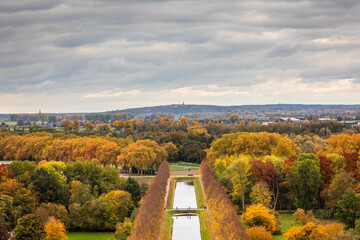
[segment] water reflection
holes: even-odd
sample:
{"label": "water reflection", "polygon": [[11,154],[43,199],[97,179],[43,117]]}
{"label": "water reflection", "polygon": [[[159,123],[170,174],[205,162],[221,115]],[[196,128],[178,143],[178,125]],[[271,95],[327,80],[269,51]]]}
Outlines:
{"label": "water reflection", "polygon": [[194,185],[192,181],[183,181],[181,182],[176,182],[176,186],[175,191],[173,208],[197,208],[196,198]]}
{"label": "water reflection", "polygon": [[173,227],[172,240],[201,240],[200,228],[199,217],[197,216],[173,216],[174,224],[173,222]]}

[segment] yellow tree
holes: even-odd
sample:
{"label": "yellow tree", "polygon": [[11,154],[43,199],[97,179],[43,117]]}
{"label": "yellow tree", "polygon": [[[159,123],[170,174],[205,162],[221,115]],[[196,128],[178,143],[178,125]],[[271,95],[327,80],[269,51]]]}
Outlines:
{"label": "yellow tree", "polygon": [[46,236],[45,236],[44,240],[67,240],[68,238],[66,235],[66,230],[64,224],[59,220],[54,217],[49,217],[49,218],[45,226],[45,232]]}
{"label": "yellow tree", "polygon": [[249,161],[251,160],[249,156],[241,155],[239,156],[231,156],[232,160],[230,166],[231,175],[232,175],[231,179],[234,186],[234,192],[233,194],[240,196],[242,200],[242,209],[244,212],[245,208],[245,189],[247,185],[249,182],[248,176],[250,175],[250,171],[251,165],[250,167]]}
{"label": "yellow tree", "polygon": [[90,122],[86,122],[84,125],[84,128],[87,130],[85,131],[90,131],[94,129],[94,125]]}

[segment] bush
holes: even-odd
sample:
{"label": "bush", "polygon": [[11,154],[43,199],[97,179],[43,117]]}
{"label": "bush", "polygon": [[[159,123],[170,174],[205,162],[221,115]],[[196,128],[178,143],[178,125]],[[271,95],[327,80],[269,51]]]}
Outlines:
{"label": "bush", "polygon": [[352,239],[350,235],[349,237],[346,232],[344,230],[344,225],[340,223],[335,223],[329,224],[324,226],[320,224],[316,224],[312,222],[309,222],[305,224],[307,225],[297,227],[293,227],[288,230],[284,235],[285,239],[288,240],[319,240],[323,239],[330,240],[338,240],[336,239],[348,240]]}
{"label": "bush", "polygon": [[318,221],[314,218],[313,213],[311,210],[306,213],[305,212],[303,209],[297,209],[297,210],[293,215],[296,223],[300,225],[304,225],[308,223],[309,222],[318,223]]}
{"label": "bush", "polygon": [[327,210],[323,209],[319,209],[314,212],[314,216],[319,219],[327,219],[329,216],[329,212]]}
{"label": "bush", "polygon": [[246,230],[247,233],[250,240],[265,240],[272,239],[272,236],[270,232],[266,230],[266,228],[262,226],[257,226],[255,227],[251,227],[247,229]]}
{"label": "bush", "polygon": [[355,231],[359,233],[360,233],[360,219],[357,219],[355,222]]}
{"label": "bush", "polygon": [[246,211],[242,214],[243,223],[248,227],[262,226],[266,228],[266,230],[272,233],[274,233],[277,229],[276,223],[276,219],[275,215],[273,215],[272,211],[261,204],[256,204],[258,205],[252,205],[248,207],[247,207]]}
{"label": "bush", "polygon": [[124,222],[121,222],[117,223],[116,227],[115,236],[115,240],[126,240],[129,235],[130,235],[132,227],[132,223],[130,219],[129,218],[125,218]]}
{"label": "bush", "polygon": [[15,239],[22,240],[38,240],[42,239],[45,235],[44,226],[34,215],[35,214],[28,214],[18,220],[17,224],[15,228]]}

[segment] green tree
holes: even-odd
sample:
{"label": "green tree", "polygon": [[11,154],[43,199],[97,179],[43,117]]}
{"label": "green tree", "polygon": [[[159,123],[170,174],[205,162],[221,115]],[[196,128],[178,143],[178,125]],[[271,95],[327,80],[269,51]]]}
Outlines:
{"label": "green tree", "polygon": [[130,193],[121,190],[118,190],[110,192],[104,196],[104,198],[107,204],[106,212],[106,216],[105,227],[108,229],[115,229],[116,223],[124,221],[124,218],[129,215],[133,208],[133,202],[132,202]]}
{"label": "green tree", "polygon": [[86,202],[91,200],[92,199],[91,190],[91,186],[89,185],[83,184],[79,181],[74,180],[74,181],[71,182],[70,197],[70,204],[76,203],[82,205],[84,205]]}
{"label": "green tree", "polygon": [[312,209],[317,203],[318,191],[322,184],[322,180],[321,179],[322,175],[320,169],[320,162],[316,155],[312,154],[301,154],[290,169],[290,173],[288,176],[288,180],[290,189],[294,191],[295,202],[297,206],[306,210]]}
{"label": "green tree", "polygon": [[338,201],[337,205],[337,209],[335,215],[335,217],[345,224],[348,228],[354,228],[355,226],[355,222],[360,216],[360,197],[356,195],[353,189],[349,188],[348,188],[345,193],[342,197],[341,200]]}
{"label": "green tree", "polygon": [[39,198],[40,202],[45,202],[45,203],[49,202],[60,203],[64,204],[67,202],[68,198],[68,193],[66,190],[66,186],[64,186],[61,181],[60,183],[58,176],[56,174],[48,173],[45,169],[41,168],[40,168],[33,174],[32,174],[31,178],[34,186],[34,190],[38,192],[39,194]]}
{"label": "green tree", "polygon": [[45,235],[44,227],[42,223],[36,218],[34,214],[28,214],[18,220],[17,224],[15,228],[15,236],[16,240],[42,240]]}
{"label": "green tree", "polygon": [[125,185],[124,190],[130,193],[132,199],[135,204],[136,205],[137,205],[141,198],[141,190],[140,186],[134,178],[129,177]]}
{"label": "green tree", "polygon": [[338,202],[342,197],[348,188],[353,188],[355,183],[355,180],[349,173],[345,172],[339,172],[339,173],[335,175],[330,184],[325,194],[326,201],[326,205],[332,212],[335,209]]}
{"label": "green tree", "polygon": [[344,156],[337,154],[328,154],[327,157],[331,159],[330,169],[334,176],[338,173],[344,171],[345,171],[346,165],[346,161],[344,157]]}

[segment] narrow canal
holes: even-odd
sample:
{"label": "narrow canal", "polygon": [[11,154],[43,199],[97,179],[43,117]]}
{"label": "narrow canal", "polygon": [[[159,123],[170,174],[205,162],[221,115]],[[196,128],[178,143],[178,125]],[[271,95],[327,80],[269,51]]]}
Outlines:
{"label": "narrow canal", "polygon": [[178,181],[180,182],[176,182],[176,186],[175,191],[173,209],[179,208],[197,208],[196,198],[194,185],[193,181]]}
{"label": "narrow canal", "polygon": [[[196,215],[186,215],[178,216],[174,215],[173,218],[173,225],[172,240],[181,240],[186,239],[197,240],[201,240],[200,228],[199,217]],[[173,208],[179,208],[177,209],[184,208],[197,208],[196,197],[194,185],[193,181],[180,181],[176,182],[176,186],[175,191]]]}

